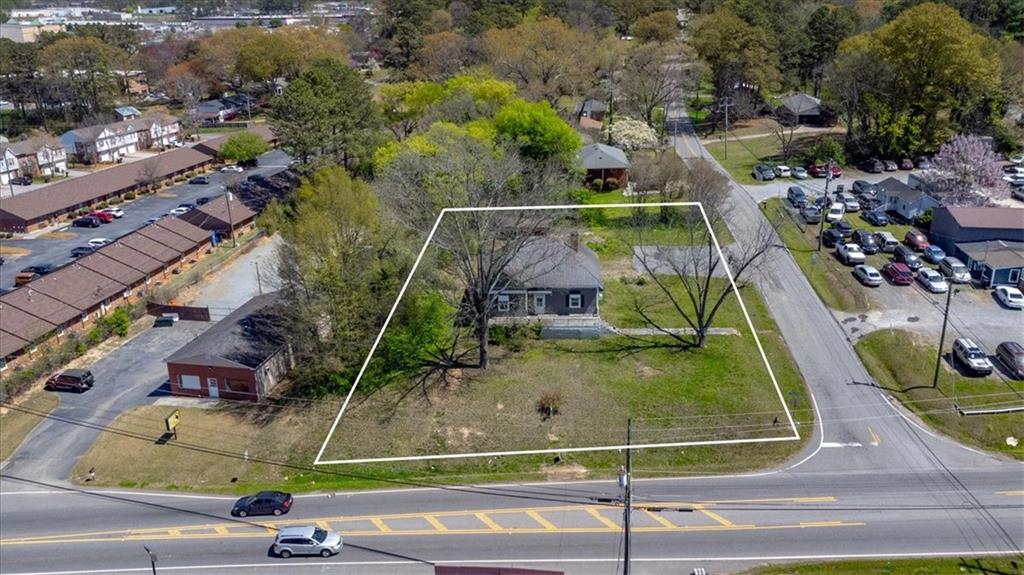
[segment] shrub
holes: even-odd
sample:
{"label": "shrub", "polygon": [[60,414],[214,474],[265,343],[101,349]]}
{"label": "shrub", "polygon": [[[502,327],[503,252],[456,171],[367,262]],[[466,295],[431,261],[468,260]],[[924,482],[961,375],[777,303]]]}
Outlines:
{"label": "shrub", "polygon": [[824,163],[830,160],[834,161],[841,166],[845,165],[845,153],[842,144],[830,137],[824,137],[819,139],[805,151],[804,156],[805,163],[810,164]]}
{"label": "shrub", "polygon": [[547,420],[559,413],[560,408],[562,401],[562,395],[558,392],[549,392],[544,393],[538,401],[536,406],[538,411],[542,414],[544,420]]}
{"label": "shrub", "polygon": [[108,202],[109,205],[117,205],[123,203],[124,201],[122,198],[118,197],[113,197],[115,198],[111,198]]}
{"label": "shrub", "polygon": [[601,178],[597,178],[591,181],[591,187],[594,191],[599,192],[603,191],[604,187],[604,182]]}
{"label": "shrub", "polygon": [[129,192],[124,195],[124,199],[127,201],[136,200],[137,196],[135,192]]}
{"label": "shrub", "polygon": [[85,341],[87,347],[92,347],[102,342],[105,338],[103,330],[99,325],[86,332]]}
{"label": "shrub", "polygon": [[619,183],[618,178],[610,177],[605,179],[604,186],[604,190],[615,190],[619,188]]}
{"label": "shrub", "polygon": [[102,317],[99,321],[99,325],[107,335],[112,334],[122,337],[126,336],[131,326],[132,317],[130,311],[125,307],[118,307],[115,311]]}

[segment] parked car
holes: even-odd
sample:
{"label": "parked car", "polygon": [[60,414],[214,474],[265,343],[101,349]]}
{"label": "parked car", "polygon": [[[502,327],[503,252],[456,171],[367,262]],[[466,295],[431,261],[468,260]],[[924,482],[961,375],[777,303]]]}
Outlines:
{"label": "parked car", "polygon": [[789,200],[790,204],[797,208],[804,208],[807,204],[807,196],[804,191],[800,186],[790,186],[787,191],[787,199]]}
{"label": "parked car", "polygon": [[1024,202],[1024,185],[1021,185],[1012,187],[1011,193],[1011,197],[1019,201]]}
{"label": "parked car", "polygon": [[839,230],[829,229],[822,234],[822,242],[825,247],[835,247],[839,243],[843,241],[843,234]]}
{"label": "parked car", "polygon": [[933,264],[937,264],[946,257],[945,252],[939,247],[935,245],[930,245],[922,251],[921,257],[926,261]]}
{"label": "parked car", "polygon": [[115,219],[119,219],[123,217],[125,213],[123,209],[118,207],[109,207],[102,210],[104,212],[109,214],[115,218]]}
{"label": "parked car", "polygon": [[204,205],[210,202],[210,198],[208,197],[200,197],[195,200],[195,205],[198,206]]}
{"label": "parked car", "polygon": [[43,388],[49,391],[71,391],[81,393],[91,389],[94,385],[94,378],[89,370],[77,369],[71,369],[55,375],[48,379]]}
{"label": "parked car", "polygon": [[342,537],[339,533],[312,526],[287,526],[279,530],[272,548],[272,552],[283,558],[288,558],[294,555],[319,555],[325,557],[329,557],[340,552],[343,545]]}
{"label": "parked car", "polygon": [[98,249],[99,248],[107,245],[113,242],[112,240],[105,238],[94,238],[87,241],[88,245],[92,246]]}
{"label": "parked car", "polygon": [[877,269],[872,266],[861,264],[854,267],[853,274],[864,286],[875,287],[880,286],[883,282],[883,278]]}
{"label": "parked car", "polygon": [[1024,185],[1024,175],[1012,174],[1007,174],[1002,177],[1002,179],[1012,186],[1019,186]]}
{"label": "parked car", "polygon": [[882,252],[889,253],[893,253],[899,245],[899,242],[891,232],[885,231],[875,232],[875,238]]}
{"label": "parked car", "polygon": [[906,233],[904,240],[905,244],[917,251],[921,251],[929,247],[930,243],[924,233],[918,230],[911,230]]}
{"label": "parked car", "polygon": [[875,174],[884,172],[884,165],[879,159],[875,158],[870,158],[863,161],[860,166],[861,170],[865,172]]}
{"label": "parked car", "polygon": [[873,197],[877,195],[877,186],[864,180],[855,180],[852,185],[852,190],[855,195],[862,197],[866,195]]}
{"label": "parked car", "polygon": [[883,162],[885,171],[889,172],[890,171],[894,171],[898,170],[898,166],[896,162],[892,160],[884,160]]}
{"label": "parked car", "polygon": [[930,268],[923,268],[918,271],[916,279],[926,289],[933,293],[945,293],[948,289],[948,284],[940,273]]}
{"label": "parked car", "polygon": [[966,265],[957,258],[947,256],[940,261],[938,265],[939,270],[950,282],[957,283],[966,283],[971,281],[971,275]]}
{"label": "parked car", "polygon": [[775,173],[769,165],[759,164],[753,167],[752,172],[752,176],[755,180],[762,181],[769,181],[775,179]]}
{"label": "parked car", "polygon": [[921,157],[916,158],[916,167],[922,170],[931,169],[932,165],[929,158],[923,156],[919,156]]}
{"label": "parked car", "polygon": [[996,298],[1001,304],[1010,309],[1024,309],[1024,294],[1017,288],[1009,286],[999,286],[994,289]]}
{"label": "parked car", "polygon": [[977,375],[987,375],[992,372],[993,367],[985,352],[970,339],[966,338],[959,338],[954,341],[953,348],[953,357],[963,365],[968,372]]}
{"label": "parked car", "polygon": [[853,229],[852,225],[848,222],[844,220],[837,220],[831,224],[830,228],[838,231],[842,234],[843,238],[847,238],[851,237],[853,233]]}
{"label": "parked car", "polygon": [[821,220],[821,210],[816,206],[812,205],[808,205],[801,210],[801,214],[805,222],[809,224],[818,224]]}
{"label": "parked car", "polygon": [[777,177],[791,177],[792,173],[791,168],[788,166],[782,165],[778,165],[774,167],[774,172]]}
{"label": "parked car", "polygon": [[169,213],[173,216],[177,216],[182,215],[190,211],[190,209],[189,208],[181,207],[177,207],[169,211]]}
{"label": "parked car", "polygon": [[[829,174],[828,165],[824,164],[813,164],[807,167],[807,170],[809,174],[815,177],[825,177]],[[837,166],[833,166],[831,172],[832,178],[837,178],[842,176],[842,170]]]}
{"label": "parked car", "polygon": [[15,185],[19,185],[26,186],[33,184],[33,179],[28,176],[17,176],[13,177],[9,180],[11,184]]}
{"label": "parked car", "polygon": [[899,161],[899,168],[902,170],[914,170],[915,168],[914,162],[909,158],[905,158]]}
{"label": "parked car", "polygon": [[829,207],[825,217],[827,222],[833,222],[841,220],[845,213],[845,209],[844,204],[837,202],[833,202]]}
{"label": "parked car", "polygon": [[252,174],[247,177],[246,180],[253,183],[262,184],[268,182],[266,176],[259,174]]}
{"label": "parked car", "polygon": [[97,210],[88,215],[99,220],[103,223],[110,223],[114,220],[114,216],[111,214],[103,211]]}
{"label": "parked car", "polygon": [[77,227],[94,228],[99,227],[103,224],[100,219],[92,216],[84,216],[75,219],[72,223],[72,227]]}
{"label": "parked car", "polygon": [[911,285],[913,282],[913,273],[905,264],[897,262],[891,262],[884,265],[882,269],[882,274],[886,277],[895,285]]}
{"label": "parked car", "polygon": [[847,193],[837,194],[837,201],[842,202],[846,213],[857,212],[861,210],[861,206],[857,199],[851,194]]}
{"label": "parked car", "polygon": [[293,503],[293,498],[291,494],[279,491],[262,491],[252,495],[240,498],[232,508],[231,515],[239,517],[244,517],[254,515],[282,515],[288,513]]}
{"label": "parked car", "polygon": [[144,225],[149,225],[155,223],[160,220],[162,216],[154,216],[156,217],[151,217],[146,219],[144,223]]}
{"label": "parked car", "polygon": [[188,183],[191,185],[208,185],[210,182],[210,178],[207,176],[198,176],[189,180]]}
{"label": "parked car", "polygon": [[36,264],[22,269],[20,273],[33,273],[41,275],[45,275],[54,271],[57,269],[57,266],[53,264]]}
{"label": "parked car", "polygon": [[898,245],[893,253],[894,257],[894,261],[903,263],[911,270],[916,271],[922,268],[923,263],[913,250],[904,245]]}
{"label": "parked car", "polygon": [[219,171],[229,173],[240,173],[245,170],[240,166],[235,164],[231,164],[222,167]]}
{"label": "parked car", "polygon": [[42,276],[35,272],[27,272],[23,271],[15,276],[14,285],[19,287],[27,284],[32,281]]}
{"label": "parked car", "polygon": [[1014,379],[1019,380],[1024,380],[1024,346],[1017,342],[1013,341],[1001,342],[997,347],[995,355],[1002,362]]}
{"label": "parked car", "polygon": [[1024,175],[1024,166],[1014,165],[1009,166],[1005,166],[1003,169],[1004,174],[1015,175]]}
{"label": "parked car", "polygon": [[864,263],[865,259],[865,254],[856,243],[846,243],[844,244],[839,244],[836,249],[836,255],[845,265],[854,265]]}
{"label": "parked car", "polygon": [[856,243],[860,246],[862,251],[866,254],[874,254],[878,252],[880,248],[874,236],[870,231],[864,230],[854,230],[852,237],[852,241]]}
{"label": "parked car", "polygon": [[178,208],[186,208],[184,209],[190,210],[195,209],[196,205],[195,203],[189,202],[184,202],[179,204]]}
{"label": "parked car", "polygon": [[792,177],[796,179],[808,179],[808,173],[806,169],[800,166],[791,168]]}
{"label": "parked car", "polygon": [[861,218],[875,226],[885,226],[889,224],[889,219],[885,212],[881,210],[876,209],[874,210],[866,210],[861,212]]}
{"label": "parked car", "polygon": [[76,258],[83,256],[88,255],[96,251],[98,248],[97,246],[86,245],[82,246],[77,246],[71,250],[71,256]]}

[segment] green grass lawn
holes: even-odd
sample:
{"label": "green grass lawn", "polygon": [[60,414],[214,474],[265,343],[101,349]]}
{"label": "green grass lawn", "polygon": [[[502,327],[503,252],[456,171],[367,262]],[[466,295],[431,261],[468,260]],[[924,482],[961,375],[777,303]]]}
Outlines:
{"label": "green grass lawn", "polygon": [[[648,278],[643,276],[637,278],[623,277],[605,279],[604,295],[601,301],[601,316],[615,327],[647,327],[645,320],[636,310],[636,302],[641,302],[647,314],[662,327],[675,328],[689,327],[661,288]],[[728,326],[745,331],[749,331],[737,298],[730,294],[716,314],[714,326]],[[694,309],[679,278],[674,276],[661,276],[662,282],[671,289],[675,300],[692,316]],[[747,305],[754,325],[765,325],[771,319],[764,315],[763,307]],[[709,293],[716,297],[727,288],[727,278],[712,278]],[[743,290],[740,295],[744,298],[749,291]],[[643,283],[638,285],[638,278]]]}
{"label": "green grass lawn", "polygon": [[[10,457],[26,437],[43,418],[37,415],[14,409],[3,407],[0,411],[0,461],[5,461]],[[18,401],[18,405],[36,412],[42,412],[49,413],[58,406],[59,402],[57,395],[51,392],[37,391],[29,391]]]}
{"label": "green grass lawn", "polygon": [[744,185],[762,185],[751,174],[753,166],[759,163],[800,165],[800,158],[803,150],[810,146],[819,138],[824,136],[814,134],[797,134],[794,139],[794,152],[788,161],[781,157],[781,147],[777,138],[771,136],[743,139],[730,138],[727,147],[723,140],[705,144],[707,151],[726,168],[736,181]]}
{"label": "green grass lawn", "polygon": [[[852,275],[852,267],[844,265],[834,256],[834,249],[823,247],[821,251],[817,251],[819,225],[808,225],[797,215],[786,209],[785,199],[772,198],[761,204],[766,214],[772,221],[777,223],[779,235],[821,299],[829,308],[849,312],[858,312],[870,310],[873,306],[868,294],[870,289],[860,284]],[[896,224],[879,227],[872,226],[856,215],[849,215],[848,220],[857,229],[869,229],[873,231],[890,231],[900,240],[912,226]],[[879,269],[891,259],[889,255],[880,252],[866,257],[866,263]]]}
{"label": "green grass lawn", "polygon": [[759,567],[743,573],[747,575],[953,575],[1019,575],[1021,571],[1019,565],[1015,568],[1009,559],[993,559],[949,558],[947,559],[913,559],[842,561],[827,563],[809,563]]}
{"label": "green grass lawn", "polygon": [[954,409],[955,404],[965,408],[991,406],[1019,405],[1024,402],[1024,382],[1004,381],[994,376],[982,378],[963,377],[944,361],[937,388],[931,388],[937,349],[934,344],[924,342],[920,335],[900,330],[884,330],[867,335],[856,344],[856,350],[875,381],[917,414],[931,426],[959,441],[1024,460],[1024,445],[1014,448],[1005,443],[1008,436],[1020,437],[1024,428],[1024,417],[1021,413],[993,415],[959,416]]}

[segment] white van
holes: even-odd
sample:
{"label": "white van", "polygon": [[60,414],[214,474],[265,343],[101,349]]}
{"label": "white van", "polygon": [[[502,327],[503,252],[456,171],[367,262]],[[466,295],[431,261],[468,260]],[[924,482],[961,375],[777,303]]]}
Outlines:
{"label": "white van", "polygon": [[839,202],[833,202],[830,206],[826,215],[826,222],[832,223],[841,220],[845,214],[845,207],[843,203]]}
{"label": "white van", "polygon": [[971,281],[971,275],[965,264],[955,257],[945,257],[939,263],[939,270],[949,281],[957,283],[966,283]]}
{"label": "white van", "polygon": [[875,238],[880,250],[886,253],[893,253],[900,244],[899,240],[890,232],[886,231],[880,231],[875,233]]}

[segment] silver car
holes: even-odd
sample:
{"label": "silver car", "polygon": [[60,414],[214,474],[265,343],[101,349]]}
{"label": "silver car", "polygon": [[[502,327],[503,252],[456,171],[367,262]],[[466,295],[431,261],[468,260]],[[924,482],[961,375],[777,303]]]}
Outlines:
{"label": "silver car", "polygon": [[878,287],[883,283],[883,279],[880,273],[872,266],[860,264],[854,267],[854,276],[863,284],[870,287]]}
{"label": "silver car", "polygon": [[275,554],[283,558],[288,558],[294,555],[319,555],[325,557],[329,557],[340,552],[343,545],[342,537],[339,533],[312,526],[291,526],[282,528],[278,533],[272,549]]}

